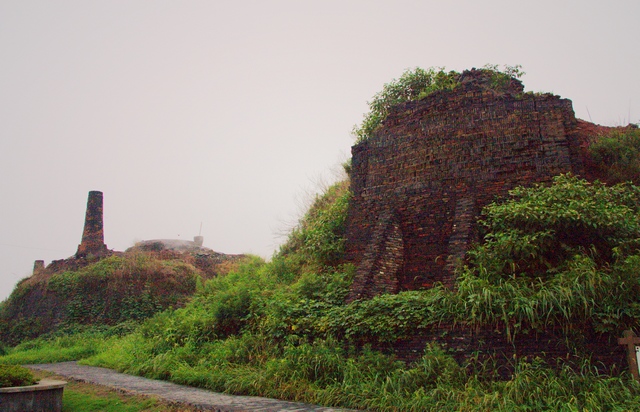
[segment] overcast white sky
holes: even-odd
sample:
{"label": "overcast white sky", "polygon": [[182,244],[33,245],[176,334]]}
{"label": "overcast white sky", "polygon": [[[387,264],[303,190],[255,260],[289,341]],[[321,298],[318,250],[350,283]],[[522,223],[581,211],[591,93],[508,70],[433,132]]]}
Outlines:
{"label": "overcast white sky", "polygon": [[174,1],[149,0],[69,1],[0,0],[0,299],[7,297],[18,280],[30,274],[35,259],[53,260],[73,256],[81,237],[88,191],[104,191],[105,242],[111,249],[124,250],[138,240],[158,238],[192,239],[201,226],[206,246],[224,253],[255,253],[268,259],[284,239],[278,236],[299,214],[298,200],[321,178],[331,180],[330,170],[348,158],[353,140],[349,132],[367,110],[367,101],[387,82],[400,76],[406,68],[440,66],[456,70],[492,64],[523,65],[526,90],[553,92],[572,100],[578,117],[608,126],[640,122],[640,1],[405,1],[344,0]]}

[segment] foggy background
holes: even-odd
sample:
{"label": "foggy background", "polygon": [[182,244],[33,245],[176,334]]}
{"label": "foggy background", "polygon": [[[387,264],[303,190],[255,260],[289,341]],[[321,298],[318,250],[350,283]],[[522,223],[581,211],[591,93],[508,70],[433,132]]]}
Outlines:
{"label": "foggy background", "polygon": [[81,239],[88,191],[104,191],[105,242],[110,249],[124,250],[139,240],[159,238],[191,239],[201,228],[205,246],[224,253],[253,253],[269,259],[299,216],[303,204],[318,187],[335,179],[333,171],[350,156],[352,126],[360,122],[372,96],[408,68],[440,66],[459,71],[488,64],[523,65],[525,90],[552,92],[572,100],[577,117],[607,126],[640,122],[639,1],[376,1],[372,0],[274,1],[163,1],[159,0],[59,1],[0,0],[0,301],[8,296],[18,280],[30,274],[35,259],[54,260],[73,256]]}

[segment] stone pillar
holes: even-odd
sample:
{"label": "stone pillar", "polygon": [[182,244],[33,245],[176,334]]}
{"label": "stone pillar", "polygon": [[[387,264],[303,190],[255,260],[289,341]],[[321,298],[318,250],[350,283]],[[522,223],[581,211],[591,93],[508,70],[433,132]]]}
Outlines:
{"label": "stone pillar", "polygon": [[81,243],[76,253],[76,257],[84,257],[90,254],[98,256],[106,254],[108,251],[107,247],[104,243],[103,220],[103,193],[99,191],[90,191],[88,197],[84,229]]}
{"label": "stone pillar", "polygon": [[203,236],[194,236],[194,242],[197,246],[202,247],[203,243]]}

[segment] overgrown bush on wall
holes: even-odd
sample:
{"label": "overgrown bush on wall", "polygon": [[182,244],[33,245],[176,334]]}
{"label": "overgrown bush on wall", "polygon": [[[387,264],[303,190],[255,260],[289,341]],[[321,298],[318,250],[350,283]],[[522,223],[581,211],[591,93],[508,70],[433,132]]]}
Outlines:
{"label": "overgrown bush on wall", "polygon": [[96,323],[115,324],[129,319],[136,320],[144,319],[165,308],[184,304],[186,298],[195,292],[197,273],[195,268],[178,260],[164,261],[154,259],[142,253],[136,253],[123,257],[113,256],[75,272],[66,272],[54,275],[49,279],[48,286],[49,290],[65,298],[66,305],[64,318],[67,323],[85,324]]}
{"label": "overgrown bush on wall", "polygon": [[[365,114],[361,124],[354,126],[352,133],[356,138],[357,142],[368,140],[380,126],[389,113],[391,108],[405,102],[421,99],[437,91],[444,90],[451,90],[459,86],[461,73],[454,71],[448,71],[440,67],[432,67],[428,69],[417,68],[406,70],[400,77],[384,85],[382,90],[374,95],[372,100],[368,102],[369,112]],[[519,65],[513,66],[506,65],[502,70],[498,65],[485,65],[480,71],[485,73],[489,81],[488,86],[497,91],[503,91],[513,79],[519,78],[525,74]]]}

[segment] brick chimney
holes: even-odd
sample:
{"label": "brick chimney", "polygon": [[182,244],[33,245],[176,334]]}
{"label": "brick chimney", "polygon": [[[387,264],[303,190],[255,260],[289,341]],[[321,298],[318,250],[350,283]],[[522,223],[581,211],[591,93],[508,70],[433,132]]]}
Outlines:
{"label": "brick chimney", "polygon": [[35,260],[32,274],[36,274],[43,270],[44,270],[45,266],[44,265],[44,260]]}
{"label": "brick chimney", "polygon": [[107,247],[104,243],[103,220],[103,193],[99,191],[89,191],[84,228],[81,244],[77,248],[76,257],[84,257],[90,254],[96,256],[100,256],[108,253]]}

